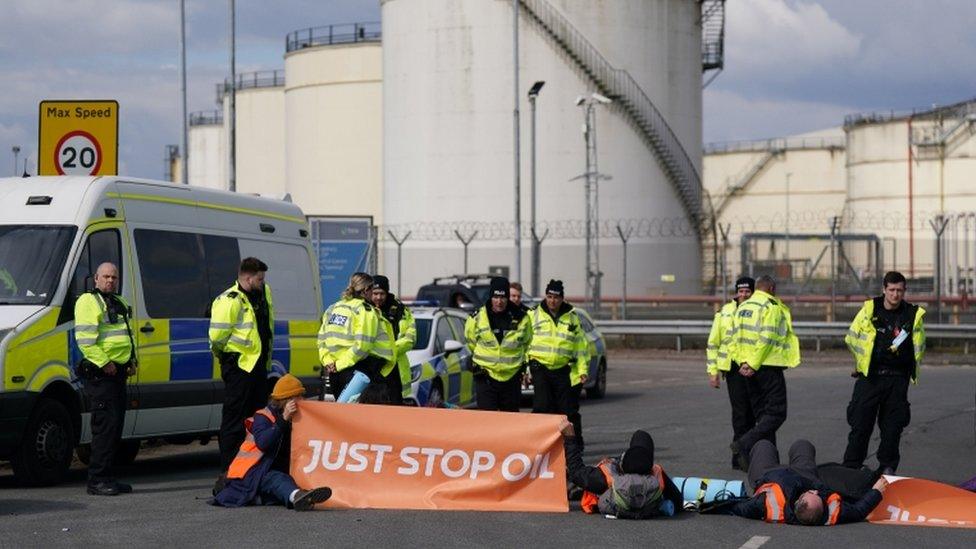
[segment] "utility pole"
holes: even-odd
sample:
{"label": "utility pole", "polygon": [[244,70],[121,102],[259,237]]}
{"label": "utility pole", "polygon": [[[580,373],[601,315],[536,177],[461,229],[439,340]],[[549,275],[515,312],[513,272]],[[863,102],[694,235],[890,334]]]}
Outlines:
{"label": "utility pole", "polygon": [[402,246],[404,242],[406,242],[411,235],[412,231],[407,232],[402,239],[398,239],[396,235],[392,231],[388,230],[389,236],[393,239],[397,246],[397,295],[402,295],[402,261],[401,263],[402,255]]}
{"label": "utility pole", "polygon": [[623,256],[622,265],[622,319],[627,320],[627,243],[633,232],[633,228],[629,227],[625,233],[618,222],[616,229],[622,242],[622,258]]}
{"label": "utility pole", "polygon": [[521,280],[521,219],[520,184],[520,138],[519,91],[519,34],[518,30],[519,12],[519,0],[512,0],[513,18],[513,67],[514,95],[513,125],[514,137],[514,226],[515,262],[514,267],[516,280]]}
{"label": "utility pole", "polygon": [[469,274],[468,265],[468,247],[471,242],[477,235],[479,231],[475,231],[466,239],[459,233],[456,229],[454,232],[457,237],[461,242],[463,246],[463,274]]}
{"label": "utility pole", "polygon": [[228,189],[232,192],[236,192],[236,63],[235,52],[236,48],[235,27],[235,0],[229,0],[230,14],[230,88],[226,91],[229,95],[228,134],[228,150],[229,154],[228,181]]}
{"label": "utility pole", "polygon": [[181,84],[181,119],[182,123],[181,144],[181,151],[182,155],[181,166],[181,180],[183,184],[189,184],[188,175],[188,131],[187,108],[186,75],[186,51],[185,20],[185,0],[180,0],[180,48],[181,52],[180,56]]}

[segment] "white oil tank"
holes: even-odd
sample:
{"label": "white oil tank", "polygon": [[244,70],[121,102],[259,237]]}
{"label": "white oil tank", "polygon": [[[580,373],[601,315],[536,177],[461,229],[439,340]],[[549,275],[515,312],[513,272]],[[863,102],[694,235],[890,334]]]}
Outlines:
{"label": "white oil tank", "polygon": [[192,185],[227,190],[227,171],[228,163],[226,138],[223,111],[219,110],[194,112],[189,115],[188,146],[189,155],[187,168],[189,181]]}
{"label": "white oil tank", "polygon": [[[403,295],[409,296],[434,277],[463,271],[463,248],[453,230],[465,238],[478,231],[469,249],[469,272],[483,272],[493,266],[508,267],[516,280],[513,237],[513,2],[500,0],[382,0],[383,40],[383,200],[385,225],[399,238],[412,231],[402,250]],[[522,283],[530,290],[530,106],[526,93],[535,81],[546,81],[537,100],[537,214],[541,229],[551,229],[541,249],[541,286],[550,278],[564,279],[569,296],[583,296],[585,289],[583,182],[573,179],[585,171],[584,116],[575,99],[599,90],[597,82],[572,57],[584,59],[592,73],[624,83],[624,70],[643,93],[664,117],[697,172],[701,173],[702,73],[699,3],[682,0],[536,0],[520,2],[519,39],[521,133]],[[701,248],[686,208],[620,97],[611,105],[597,105],[598,170],[613,178],[600,183],[599,214],[602,224],[599,244],[604,300],[622,292],[621,242],[614,227],[618,221],[637,230],[628,243],[628,294],[693,293],[702,289]],[[382,266],[389,275],[396,275],[396,246],[388,239],[381,247]],[[579,54],[584,47],[597,51],[607,63]]]}
{"label": "white oil tank", "polygon": [[379,23],[359,23],[304,29],[290,33],[286,41],[285,68],[287,76],[284,97],[285,121],[285,189],[308,216],[371,216],[375,224],[383,221],[382,178],[382,91],[383,69]]}

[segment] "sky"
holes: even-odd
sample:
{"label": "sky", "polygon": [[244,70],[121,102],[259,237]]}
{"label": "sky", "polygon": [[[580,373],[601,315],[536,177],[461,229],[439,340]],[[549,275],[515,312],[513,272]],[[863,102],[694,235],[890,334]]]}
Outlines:
{"label": "sky", "polygon": [[[704,138],[706,142],[777,137],[841,125],[846,114],[928,107],[976,98],[976,0],[728,0],[725,69],[704,91]],[[179,48],[179,0],[32,0],[0,4],[0,165],[0,176],[14,172],[12,146],[19,144],[32,172],[36,163],[38,102],[47,99],[117,99],[120,103],[120,174],[161,179],[165,145],[180,143]],[[293,30],[322,25],[380,20],[379,0],[237,0],[237,71],[282,69],[285,36]],[[215,86],[228,72],[228,0],[187,0],[188,111],[216,109]]]}

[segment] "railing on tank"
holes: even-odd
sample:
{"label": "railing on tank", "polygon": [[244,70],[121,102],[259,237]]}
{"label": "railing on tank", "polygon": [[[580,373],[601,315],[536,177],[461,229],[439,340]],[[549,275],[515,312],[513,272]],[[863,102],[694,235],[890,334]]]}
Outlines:
{"label": "railing on tank", "polygon": [[364,42],[375,42],[381,40],[382,32],[380,22],[365,22],[314,27],[293,31],[286,36],[286,53],[301,49],[315,46]]}
{"label": "railing on tank", "polygon": [[707,154],[745,152],[762,152],[774,150],[809,150],[824,149],[837,150],[844,149],[846,145],[844,136],[837,137],[809,138],[782,138],[759,140],[750,140],[719,142],[706,144],[703,151]]}
{"label": "railing on tank", "polygon": [[850,114],[845,117],[844,127],[849,127],[867,124],[890,122],[905,119],[909,117],[925,118],[940,115],[950,115],[959,116],[976,112],[976,97],[968,100],[945,106],[936,106],[925,108],[916,108],[908,110],[895,110]]}
{"label": "railing on tank", "polygon": [[[235,85],[237,90],[285,86],[285,70],[268,70],[244,73],[237,74]],[[227,77],[224,82],[216,84],[216,98],[218,104],[222,102],[223,98],[230,90],[230,81]]]}
{"label": "railing on tank", "polygon": [[666,174],[676,188],[689,217],[699,226],[703,221],[702,204],[702,187],[700,175],[678,138],[663,116],[628,71],[613,67],[606,59],[568,19],[546,0],[520,0],[523,7],[552,37],[568,53],[571,58],[594,82],[599,92],[616,101],[642,131],[644,139],[655,154]]}
{"label": "railing on tank", "polygon": [[189,126],[215,125],[223,125],[223,110],[212,110],[210,111],[200,111],[189,113]]}

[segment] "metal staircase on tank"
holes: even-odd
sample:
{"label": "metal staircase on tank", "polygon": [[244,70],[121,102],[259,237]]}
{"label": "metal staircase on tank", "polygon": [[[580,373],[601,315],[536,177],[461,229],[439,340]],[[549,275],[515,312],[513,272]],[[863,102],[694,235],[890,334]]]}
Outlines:
{"label": "metal staircase on tank", "polygon": [[752,164],[731,184],[727,186],[726,192],[719,203],[714,209],[714,216],[718,219],[731,200],[731,199],[744,191],[757,179],[759,175],[770,163],[775,158],[781,155],[785,152],[785,148],[772,148],[761,154],[763,155]]}
{"label": "metal staircase on tank", "polygon": [[546,0],[519,0],[524,10],[550,37],[595,85],[598,92],[614,100],[633,124],[639,129],[643,140],[655,156],[678,195],[689,218],[697,229],[698,237],[702,238],[704,217],[702,209],[702,187],[700,175],[681,143],[662,115],[628,71],[613,67],[606,59],[567,18]]}
{"label": "metal staircase on tank", "polygon": [[724,67],[725,9],[725,0],[699,0],[701,15],[699,21],[701,28],[702,62],[702,70],[704,74],[712,70],[716,71],[704,82],[703,87],[707,87],[718,75]]}

